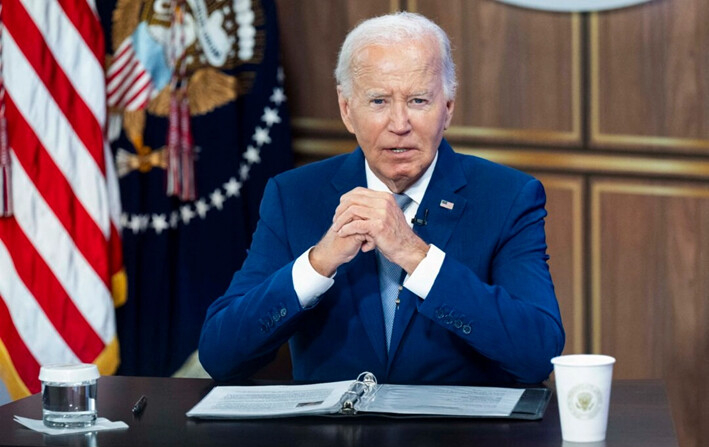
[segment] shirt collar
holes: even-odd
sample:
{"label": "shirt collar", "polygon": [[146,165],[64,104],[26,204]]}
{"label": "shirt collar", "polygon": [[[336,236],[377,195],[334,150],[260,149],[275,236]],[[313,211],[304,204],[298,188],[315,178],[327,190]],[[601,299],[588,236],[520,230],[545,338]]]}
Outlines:
{"label": "shirt collar", "polygon": [[[420,204],[422,201],[427,188],[432,176],[438,157],[438,151],[437,151],[431,164],[421,177],[403,193],[410,197],[416,204]],[[367,186],[368,188],[376,191],[391,192],[387,186],[373,173],[365,157],[365,166]]]}

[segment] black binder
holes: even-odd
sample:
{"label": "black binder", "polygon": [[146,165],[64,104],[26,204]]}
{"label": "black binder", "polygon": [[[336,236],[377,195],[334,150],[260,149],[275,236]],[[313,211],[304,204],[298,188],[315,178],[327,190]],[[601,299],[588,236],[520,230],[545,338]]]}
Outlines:
{"label": "black binder", "polygon": [[399,418],[499,418],[533,420],[542,418],[551,396],[551,390],[544,388],[512,388],[436,385],[412,385],[378,384],[375,375],[364,371],[356,380],[305,385],[237,386],[220,386],[215,388],[187,413],[188,417],[209,419],[267,418],[305,416],[379,416]]}
{"label": "black binder", "polygon": [[542,419],[552,395],[552,391],[550,389],[543,387],[538,388],[526,388],[518,403],[508,418],[514,419],[537,420]]}

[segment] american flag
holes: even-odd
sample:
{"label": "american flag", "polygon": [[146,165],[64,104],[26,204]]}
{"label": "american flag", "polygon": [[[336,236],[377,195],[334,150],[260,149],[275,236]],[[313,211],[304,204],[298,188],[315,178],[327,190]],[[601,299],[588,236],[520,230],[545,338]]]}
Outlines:
{"label": "american flag", "polygon": [[103,33],[93,0],[1,0],[0,10],[4,101],[11,172],[12,215],[0,218],[0,375],[14,399],[40,390],[38,377],[40,365],[56,363],[96,362],[102,375],[113,373],[118,365],[118,344],[116,334],[114,306],[125,296],[125,277],[123,273],[118,228],[120,205],[115,175],[105,135],[106,99]]}
{"label": "american flag", "polygon": [[454,203],[446,200],[441,200],[440,203],[440,207],[450,210],[452,210],[454,207]]}
{"label": "american flag", "polygon": [[132,37],[124,41],[116,52],[114,60],[108,70],[107,74],[108,82],[107,89],[108,107],[123,108],[127,110],[138,110],[146,107],[155,89],[149,73],[135,52]]}

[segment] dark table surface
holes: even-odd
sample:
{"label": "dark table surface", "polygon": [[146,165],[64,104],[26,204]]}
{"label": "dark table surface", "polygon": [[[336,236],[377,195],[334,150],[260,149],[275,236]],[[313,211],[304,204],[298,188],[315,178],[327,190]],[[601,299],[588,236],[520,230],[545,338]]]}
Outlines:
{"label": "dark table surface", "polygon": [[[13,421],[13,415],[41,419],[41,396],[37,394],[0,406],[0,446],[98,446],[103,447],[124,446],[128,447],[189,446],[314,446],[325,445],[358,446],[495,446],[633,447],[678,446],[664,386],[661,381],[613,381],[607,438],[604,443],[578,444],[562,442],[556,396],[552,397],[543,419],[539,421],[492,419],[400,419],[370,416],[308,417],[261,420],[202,421],[188,418],[184,414],[201,399],[214,385],[213,381],[205,379],[186,379],[107,376],[99,379],[98,400],[98,415],[113,421],[125,421],[129,429],[68,435],[52,436],[34,432]],[[131,413],[132,406],[143,393],[149,399],[144,411],[138,418]]]}

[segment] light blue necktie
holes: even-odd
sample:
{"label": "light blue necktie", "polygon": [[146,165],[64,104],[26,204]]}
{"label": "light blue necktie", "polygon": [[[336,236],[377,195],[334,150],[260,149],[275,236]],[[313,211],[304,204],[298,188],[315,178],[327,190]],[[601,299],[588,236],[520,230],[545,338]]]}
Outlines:
{"label": "light blue necktie", "polygon": [[[379,272],[379,281],[386,335],[387,350],[389,349],[393,325],[396,309],[396,301],[399,293],[400,283],[402,276],[402,268],[398,265],[390,261],[377,250],[377,256]],[[411,198],[404,194],[394,194],[395,200],[403,212],[411,202]]]}

